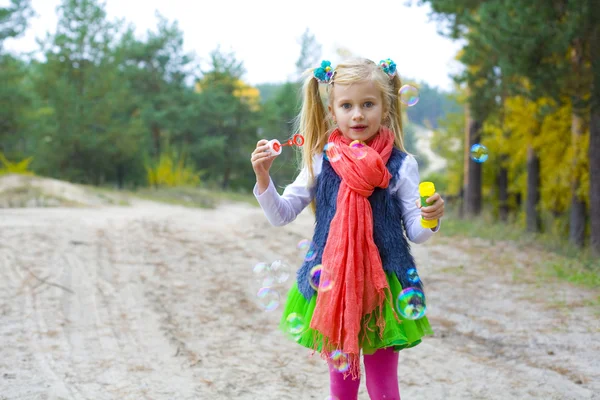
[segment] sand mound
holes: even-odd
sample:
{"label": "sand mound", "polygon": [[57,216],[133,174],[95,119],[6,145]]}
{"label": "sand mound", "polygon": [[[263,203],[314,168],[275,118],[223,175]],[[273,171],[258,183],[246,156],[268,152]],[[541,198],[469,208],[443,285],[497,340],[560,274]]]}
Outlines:
{"label": "sand mound", "polygon": [[92,207],[116,204],[121,201],[114,195],[103,193],[99,190],[95,190],[87,187],[55,179],[36,176],[31,176],[14,174],[0,175],[0,208],[39,207],[61,207],[65,206],[74,207]]}

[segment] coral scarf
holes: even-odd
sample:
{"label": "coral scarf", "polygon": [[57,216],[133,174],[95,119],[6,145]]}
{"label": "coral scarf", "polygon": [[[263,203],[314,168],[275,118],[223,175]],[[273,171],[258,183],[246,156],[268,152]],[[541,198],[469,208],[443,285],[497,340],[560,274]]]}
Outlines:
{"label": "coral scarf", "polygon": [[367,152],[365,157],[357,157],[350,145],[350,140],[345,138],[337,128],[331,135],[328,142],[333,142],[341,158],[336,161],[329,157],[332,167],[341,179],[337,196],[336,211],[331,223],[322,259],[323,268],[319,282],[333,281],[331,290],[319,290],[315,309],[310,325],[323,339],[322,357],[328,356],[332,351],[340,350],[347,355],[350,363],[350,369],[348,373],[355,377],[360,375],[360,358],[359,335],[362,323],[365,330],[372,315],[377,318],[377,325],[381,334],[385,325],[381,309],[389,289],[379,253],[373,238],[373,219],[372,210],[368,198],[377,187],[387,188],[392,177],[386,167],[393,148],[394,136],[390,130],[382,126],[379,132],[362,150]]}

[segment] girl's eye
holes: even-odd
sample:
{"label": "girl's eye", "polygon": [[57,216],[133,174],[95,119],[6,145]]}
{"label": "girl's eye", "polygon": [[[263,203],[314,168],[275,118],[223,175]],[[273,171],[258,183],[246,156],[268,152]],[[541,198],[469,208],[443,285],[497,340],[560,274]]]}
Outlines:
{"label": "girl's eye", "polygon": [[348,103],[344,103],[343,105],[342,103],[342,108],[347,109],[351,108],[351,105]]}
{"label": "girl's eye", "polygon": [[365,107],[369,108],[373,106],[374,105],[373,103],[369,101],[370,102],[366,102],[365,105]]}

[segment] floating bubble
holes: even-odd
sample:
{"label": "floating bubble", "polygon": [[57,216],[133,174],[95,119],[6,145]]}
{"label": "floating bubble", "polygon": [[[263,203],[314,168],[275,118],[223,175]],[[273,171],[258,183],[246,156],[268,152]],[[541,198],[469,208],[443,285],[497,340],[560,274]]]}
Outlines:
{"label": "floating bubble", "polygon": [[417,272],[415,268],[412,268],[407,271],[407,273],[408,281],[412,283],[417,283],[420,281],[420,277],[419,277]]}
{"label": "floating bubble", "polygon": [[320,264],[315,266],[310,270],[309,277],[309,283],[315,290],[323,292],[327,291],[331,289],[333,285],[333,280],[321,279],[323,274],[323,266]]}
{"label": "floating bubble", "polygon": [[324,147],[324,155],[325,159],[329,160],[329,162],[335,162],[340,160],[341,158],[341,154],[336,146],[334,142],[328,142]]}
{"label": "floating bubble", "polygon": [[309,276],[309,284],[316,290],[318,290],[318,288],[322,271],[322,265],[318,265],[314,266],[310,271]]}
{"label": "floating bubble", "polygon": [[297,249],[301,250],[302,251],[306,251],[310,248],[311,242],[311,241],[307,239],[302,239],[297,245]]}
{"label": "floating bubble", "polygon": [[317,252],[314,244],[310,240],[304,239],[305,240],[301,240],[298,244],[297,247],[301,252],[305,261],[311,261],[315,259],[317,255]]}
{"label": "floating bubble", "polygon": [[257,292],[257,296],[258,302],[260,308],[266,311],[273,311],[279,306],[280,298],[279,292],[271,288],[263,287]]}
{"label": "floating bubble", "polygon": [[286,321],[286,328],[289,333],[293,335],[297,335],[302,333],[306,329],[304,319],[300,314],[296,313],[292,313],[287,316]]}
{"label": "floating bubble", "polygon": [[337,371],[342,373],[348,371],[350,364],[348,356],[340,350],[336,350],[331,353],[330,358],[330,363],[333,368]]}
{"label": "floating bubble", "polygon": [[470,151],[471,159],[476,162],[478,163],[482,163],[486,161],[488,159],[489,155],[488,148],[483,145],[479,144],[475,144],[471,147]]}
{"label": "floating bubble", "polygon": [[364,142],[357,140],[356,140],[349,144],[350,147],[352,156],[357,159],[361,159],[367,156],[367,150],[366,148],[367,146]]}
{"label": "floating bubble", "polygon": [[265,262],[260,262],[253,267],[253,273],[257,275],[258,276],[266,273],[267,272],[269,267],[268,264],[264,263]]}
{"label": "floating bubble", "polygon": [[253,267],[253,273],[254,279],[260,287],[271,287],[274,283],[274,278],[271,274],[269,264],[262,262],[260,262]]}
{"label": "floating bubble", "polygon": [[305,257],[305,261],[311,261],[315,259],[317,255],[317,252],[315,248],[311,247],[306,253]]}
{"label": "floating bubble", "polygon": [[419,100],[419,92],[417,88],[413,86],[409,85],[403,85],[399,91],[400,101],[404,104],[408,106],[413,106],[417,104]]}
{"label": "floating bubble", "polygon": [[424,293],[420,289],[411,287],[403,290],[398,296],[396,302],[396,308],[400,315],[406,319],[415,320],[423,317],[426,311],[425,298]]}
{"label": "floating bubble", "polygon": [[277,283],[283,283],[287,281],[290,277],[289,266],[280,260],[278,260],[273,262],[269,268],[269,276]]}

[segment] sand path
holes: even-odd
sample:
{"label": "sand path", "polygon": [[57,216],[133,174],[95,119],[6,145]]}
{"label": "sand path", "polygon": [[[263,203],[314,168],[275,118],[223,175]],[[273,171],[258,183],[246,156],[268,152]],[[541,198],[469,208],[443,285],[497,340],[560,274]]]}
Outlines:
{"label": "sand path", "polygon": [[[251,267],[260,261],[269,262],[282,259],[295,269],[301,261],[295,244],[311,235],[313,218],[306,212],[290,225],[278,229],[268,224],[259,208],[230,203],[211,211],[139,202],[132,207],[2,209],[0,217],[0,399],[178,399],[241,399],[245,400],[326,399],[329,375],[323,361],[284,337],[276,328],[282,306],[273,312],[262,311],[254,301]],[[600,391],[600,316],[597,293],[558,282],[537,282],[530,263],[544,254],[520,250],[510,243],[452,239],[438,235],[424,245],[412,245],[428,295],[428,316],[435,333],[417,347],[401,352],[399,374],[403,399],[595,399]],[[281,289],[282,301],[292,281],[288,280]],[[368,399],[363,382],[360,399]]]}

